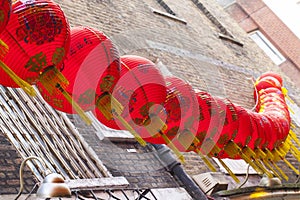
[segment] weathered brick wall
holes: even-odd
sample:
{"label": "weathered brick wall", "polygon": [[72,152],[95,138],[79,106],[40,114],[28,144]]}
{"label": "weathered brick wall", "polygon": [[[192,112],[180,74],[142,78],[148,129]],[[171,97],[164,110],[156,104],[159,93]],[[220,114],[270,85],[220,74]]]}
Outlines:
{"label": "weathered brick wall", "polygon": [[[218,82],[230,88],[240,84],[241,79],[246,88],[251,88],[251,81],[244,79],[268,70],[280,71],[270,60],[232,19],[217,3],[210,1],[200,1],[207,10],[239,41],[245,44],[241,47],[218,38],[220,30],[196,5],[193,1],[172,1],[168,0],[164,1],[176,14],[177,17],[182,18],[187,21],[186,25],[174,20],[153,13],[152,8],[164,11],[164,8],[159,5],[156,0],[126,1],[103,0],[101,1],[65,0],[59,2],[70,22],[71,26],[76,26],[81,25],[94,27],[102,31],[112,39],[119,48],[120,54],[136,54],[148,57],[154,61],[159,58],[170,70],[175,75],[184,78],[188,77],[193,86],[201,89],[199,82],[205,79],[205,84],[209,87],[213,88],[213,83]],[[207,73],[199,73],[197,69],[208,69],[211,65],[205,64],[201,56],[215,59],[223,62],[232,64],[239,67],[230,69],[225,65],[222,66],[225,71],[242,72],[241,74],[231,78],[231,81],[227,84],[225,80],[220,76],[216,76],[212,81]],[[249,95],[245,102],[250,102],[252,98],[251,94],[246,91],[243,94]],[[162,47],[149,42],[157,42],[160,44],[167,44],[167,47]],[[239,97],[229,97],[235,100],[239,101]],[[223,95],[224,92],[220,93],[219,89],[218,94]],[[300,99],[297,94],[294,97]],[[188,73],[185,68],[189,68]]]}
{"label": "weathered brick wall", "polygon": [[258,26],[253,19],[249,17],[249,16],[243,9],[239,4],[235,3],[231,5],[227,7],[226,6],[226,10],[229,14],[230,12],[231,17],[238,22],[239,25],[248,33],[254,31],[258,29]]}
{"label": "weathered brick wall", "polygon": [[[82,1],[75,1],[65,0],[60,3],[66,14],[72,26],[80,25],[91,26],[97,28],[105,33],[115,41],[121,53],[132,53],[136,50],[147,50],[148,54],[152,53],[145,41],[147,39],[155,39],[156,41],[163,42],[167,44],[217,59],[240,66],[249,68],[260,71],[254,64],[260,63],[265,66],[271,66],[272,64],[265,56],[260,54],[261,50],[254,48],[254,43],[247,37],[237,25],[233,26],[227,15],[217,17],[229,31],[233,33],[241,41],[247,44],[243,47],[235,49],[230,47],[226,47],[218,37],[219,29],[213,25],[210,21],[196,5],[191,1],[165,1],[176,14],[187,21],[187,26],[181,23],[165,17],[157,15],[151,12],[151,8],[163,10],[155,0],[134,1],[89,1],[89,3]],[[220,7],[216,7],[217,5],[207,2],[205,4],[214,16],[223,12]],[[238,57],[235,55],[238,51],[242,56]],[[190,12],[185,12],[187,8]],[[125,43],[122,39],[127,39]],[[219,48],[220,45],[225,48]],[[245,63],[249,63],[248,67]]]}
{"label": "weathered brick wall", "polygon": [[[177,16],[185,20],[187,24],[153,13],[152,8],[165,11],[155,0],[129,0],[121,1],[111,0],[95,1],[66,0],[59,2],[69,19],[71,26],[83,25],[97,28],[109,36],[119,48],[120,54],[135,54],[143,56],[155,61],[160,60],[172,74],[188,81],[195,88],[207,91],[214,95],[230,98],[233,102],[249,108],[254,105],[253,96],[252,78],[256,78],[260,73],[270,70],[282,73],[262,51],[218,4],[208,0],[199,1],[206,9],[200,9],[194,1],[180,1],[168,0],[164,1]],[[192,153],[187,153],[186,156],[189,161],[184,166],[191,175],[208,171],[201,160]],[[100,155],[100,159],[106,160],[106,165],[115,165],[114,160],[106,154],[107,150],[101,149],[106,143],[93,144],[98,147],[94,150]],[[219,39],[220,24],[237,40],[244,44],[242,47],[228,40]],[[124,163],[130,157],[134,160],[142,159],[139,154],[132,156],[127,157],[128,153],[120,152],[114,150],[116,154],[116,159],[125,159]],[[290,91],[292,96],[299,99],[296,89],[288,78],[284,76],[287,84],[292,90]],[[95,136],[85,136],[92,142],[97,140],[89,138]],[[123,175],[130,178],[132,172]],[[136,177],[141,173],[136,169]],[[133,184],[137,183],[132,179]],[[210,16],[214,16],[213,21]],[[255,4],[252,6],[261,6]],[[149,181],[151,187],[152,181]]]}
{"label": "weathered brick wall", "polygon": [[[136,54],[147,57],[153,61],[160,60],[168,69],[174,75],[189,81],[195,88],[208,91],[214,95],[228,97],[234,102],[249,108],[253,107],[253,89],[251,79],[264,71],[272,70],[280,72],[266,56],[235,22],[222,9],[217,3],[207,0],[199,1],[205,8],[205,12],[192,1],[184,1],[164,0],[171,9],[175,12],[177,17],[184,19],[187,24],[162,16],[153,13],[152,8],[165,11],[156,0],[126,0],[122,1],[116,0],[57,0],[64,11],[72,27],[80,25],[89,26],[99,29],[109,36],[119,48],[121,55],[128,54]],[[91,128],[84,126],[79,129],[87,141],[99,156],[99,157],[115,176],[121,175],[127,177],[132,187],[174,187],[179,185],[164,168],[151,152],[147,149],[142,148],[135,143],[116,143],[99,140]],[[202,161],[192,153],[187,153],[185,158],[188,162],[184,165],[189,174],[195,174],[208,171]],[[242,47],[228,40],[219,39],[220,24],[237,40],[244,44]],[[291,93],[295,98],[298,91],[289,80],[287,82],[292,89]],[[126,151],[130,148],[136,148],[138,153],[130,153]],[[14,169],[13,173],[16,177],[18,172]],[[210,16],[214,16],[214,20],[210,20]],[[4,175],[0,173],[1,176],[6,176],[7,170]],[[296,176],[291,172],[292,176]]]}
{"label": "weathered brick wall", "polygon": [[295,65],[290,59],[288,59],[280,65],[281,70],[291,78],[292,79],[296,86],[300,86],[300,82],[299,75],[300,77],[299,70]]}
{"label": "weathered brick wall", "polygon": [[[22,160],[15,148],[12,145],[3,134],[3,133],[0,132],[0,195],[3,194],[17,194],[19,190],[20,184],[19,170]],[[32,174],[29,170],[27,166],[24,169],[24,192],[28,192],[32,189],[34,185],[36,180],[34,179]]]}
{"label": "weathered brick wall", "polygon": [[[130,184],[129,188],[139,188],[143,189],[154,188],[163,188],[176,187],[180,186],[178,182],[171,175],[166,169],[164,164],[158,159],[155,151],[151,148],[140,146],[136,141],[130,142],[113,142],[108,139],[100,140],[96,133],[94,128],[83,123],[81,119],[76,116],[70,117],[89,146],[91,146],[94,151],[98,156],[113,176],[123,176],[127,179]],[[130,152],[127,150],[133,150],[137,152]]]}

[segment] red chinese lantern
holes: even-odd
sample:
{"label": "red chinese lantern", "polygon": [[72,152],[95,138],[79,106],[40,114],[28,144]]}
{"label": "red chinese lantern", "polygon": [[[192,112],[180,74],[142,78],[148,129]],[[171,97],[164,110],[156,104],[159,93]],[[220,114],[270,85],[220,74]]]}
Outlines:
{"label": "red chinese lantern", "polygon": [[[198,92],[197,95],[199,107],[200,114],[199,117],[199,124],[197,132],[197,138],[199,139],[200,143],[198,146],[204,154],[208,154],[217,143],[218,140],[223,127],[224,122],[225,118],[225,115],[221,115],[221,108],[219,104],[215,98],[214,98],[209,94],[205,92]],[[224,106],[223,109],[225,109]]]}
{"label": "red chinese lantern", "polygon": [[[162,109],[158,112],[158,116],[163,120],[166,126],[165,129],[158,133],[152,137],[149,137],[149,133],[144,131],[140,132],[143,139],[148,142],[158,144],[167,143],[162,135],[166,136],[168,140],[172,141],[181,132],[185,129],[185,125],[192,113],[189,107],[197,108],[196,104],[194,105],[190,104],[194,101],[189,100],[194,98],[186,94],[192,94],[193,90],[187,83],[180,79],[175,77],[166,77],[166,84],[167,96]],[[187,126],[186,129],[190,129]]]}
{"label": "red chinese lantern", "polygon": [[95,106],[96,97],[100,97],[106,92],[111,93],[120,76],[120,62],[118,50],[109,38],[102,32],[92,28],[86,27],[76,27],[71,29],[71,38],[70,49],[67,54],[63,67],[61,71],[62,75],[68,80],[69,84],[65,86],[65,91],[72,96],[73,100],[70,103],[60,91],[54,91],[50,93],[46,90],[42,84],[38,84],[38,87],[44,99],[53,107],[58,110],[68,113],[76,113],[72,105],[76,102],[84,111],[92,110]]}
{"label": "red chinese lantern", "polygon": [[196,94],[192,87],[188,83],[181,79],[176,77],[167,77],[166,80],[168,91],[168,96],[164,107],[168,109],[166,122],[167,128],[164,133],[179,151],[183,152],[187,151],[191,151],[195,149],[199,142],[196,137],[199,120],[199,106]]}
{"label": "red chinese lantern", "polygon": [[254,124],[253,122],[253,127],[254,131],[252,136],[252,142],[249,143],[249,146],[253,148],[251,149],[260,148],[262,149],[267,141],[264,130],[264,128],[266,121],[262,119],[262,114],[260,113],[251,112],[251,114]]}
{"label": "red chinese lantern", "polygon": [[250,114],[248,113],[252,111],[250,111],[240,106],[235,106],[238,117],[239,121],[238,119],[239,124],[238,127],[238,131],[233,141],[239,146],[241,147],[248,146],[250,141],[253,139],[253,123],[254,123]]}
{"label": "red chinese lantern", "polygon": [[150,119],[151,109],[154,105],[161,104],[166,100],[166,90],[165,81],[162,75],[153,62],[143,57],[132,55],[127,55],[125,56],[121,56],[121,76],[112,93],[112,104],[114,104],[112,110],[114,117],[109,119],[105,117],[101,109],[96,109],[95,112],[98,120],[107,126],[114,129],[129,129],[128,125],[137,130],[141,126],[147,126],[151,121]]}
{"label": "red chinese lantern", "polygon": [[282,89],[280,89],[273,87],[268,87],[270,88],[262,89],[259,93],[259,108],[262,105],[266,106],[265,105],[265,104],[274,102],[275,103],[281,104],[281,106],[286,108],[287,109],[286,103],[285,102],[285,98],[281,90]]}
{"label": "red chinese lantern", "polygon": [[253,112],[249,113],[254,123],[252,127],[254,131],[249,145],[253,149],[258,148],[267,149],[271,150],[279,145],[283,140],[287,134],[289,129],[289,124],[290,118],[287,106],[284,99],[284,96],[281,89],[282,85],[282,78],[278,74],[271,72],[267,72],[260,76],[255,83],[256,91],[254,95],[256,103],[256,110],[260,113],[255,113]]}
{"label": "red chinese lantern", "polygon": [[273,124],[272,122],[273,120],[274,119],[270,118],[263,113],[259,113],[260,115],[260,122],[262,130],[261,133],[263,134],[259,137],[264,137],[265,140],[263,141],[262,139],[262,143],[260,147],[261,149],[270,148],[278,139],[278,132],[273,132]]}
{"label": "red chinese lantern", "polygon": [[265,117],[269,119],[269,122],[271,126],[268,132],[267,131],[265,137],[266,137],[269,143],[268,144],[265,148],[272,150],[277,147],[281,144],[283,140],[281,138],[280,140],[280,135],[282,135],[282,131],[283,131],[279,122],[275,117],[274,119],[274,115],[272,116],[265,114]]}
{"label": "red chinese lantern", "polygon": [[[222,124],[221,125],[222,129],[220,134],[218,137],[217,144],[219,148],[223,148],[229,141],[234,139],[236,136],[238,132],[239,124],[238,120],[239,120],[237,113],[237,110],[234,104],[231,103],[230,100],[226,99],[222,99],[215,97],[215,98],[218,103],[220,107],[220,113],[224,113],[222,114],[221,115],[220,121],[224,123]],[[225,115],[225,119],[224,117],[223,115]]]}
{"label": "red chinese lantern", "polygon": [[[31,84],[35,84],[41,74],[48,66],[54,66],[61,70],[63,60],[69,47],[69,25],[65,17],[63,12],[57,4],[50,0],[33,0],[29,1],[18,1],[12,5],[12,11],[9,22],[6,27],[1,33],[0,38],[9,46],[9,50],[5,57],[2,60],[17,76]],[[1,82],[2,85],[12,87],[20,87],[5,71],[0,70]]]}
{"label": "red chinese lantern", "polygon": [[259,79],[255,84],[256,89],[259,91],[263,89],[269,88],[270,87],[274,87],[280,89],[282,86],[281,82],[277,78],[270,76],[266,76],[264,77]]}
{"label": "red chinese lantern", "polygon": [[[238,111],[235,107],[235,105],[231,103],[228,99],[223,99],[216,97],[212,98],[209,94],[206,94],[206,101],[209,102],[209,115],[202,115],[202,121],[200,121],[199,126],[197,137],[201,138],[202,141],[200,147],[202,152],[208,155],[211,149],[216,148],[221,150],[218,154],[218,158],[224,158],[229,156],[222,150],[226,144],[237,136],[239,125]],[[206,123],[204,123],[206,118]]]}
{"label": "red chinese lantern", "polygon": [[290,127],[290,121],[285,118],[285,117],[278,115],[278,116],[277,120],[281,128],[281,131],[279,131],[279,141],[278,145],[285,141],[289,133]]}
{"label": "red chinese lantern", "polygon": [[257,80],[259,81],[264,78],[267,77],[272,77],[278,80],[281,85],[283,84],[283,82],[282,78],[279,74],[272,72],[267,72],[261,75],[260,76]]}
{"label": "red chinese lantern", "polygon": [[0,34],[3,31],[8,23],[10,17],[11,11],[11,4],[12,4],[11,0],[1,0],[0,3]]}
{"label": "red chinese lantern", "polygon": [[165,130],[158,129],[157,133],[152,136],[149,134],[148,130],[144,128],[139,128],[138,132],[145,141],[156,144],[160,144],[167,143],[163,137],[162,138],[162,134],[166,135],[169,140],[171,140],[175,137],[179,130],[179,126],[173,124],[179,124],[181,119],[181,110],[179,101],[177,91],[172,90],[171,86],[173,85],[169,82],[168,83],[168,78],[166,78],[166,88],[167,94],[165,102],[163,103],[163,107],[162,109],[157,111],[157,115],[162,121],[164,123],[167,125]]}

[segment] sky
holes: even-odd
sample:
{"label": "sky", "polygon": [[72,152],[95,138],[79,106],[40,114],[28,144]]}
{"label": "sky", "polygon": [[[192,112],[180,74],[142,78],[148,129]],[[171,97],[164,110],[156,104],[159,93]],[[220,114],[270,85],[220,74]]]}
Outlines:
{"label": "sky", "polygon": [[300,39],[300,0],[264,0],[265,4],[267,4],[274,13],[287,25],[296,36]]}

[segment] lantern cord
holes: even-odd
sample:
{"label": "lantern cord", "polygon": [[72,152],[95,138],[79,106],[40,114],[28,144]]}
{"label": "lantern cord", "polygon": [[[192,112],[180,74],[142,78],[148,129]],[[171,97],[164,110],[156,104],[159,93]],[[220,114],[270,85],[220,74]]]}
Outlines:
{"label": "lantern cord", "polygon": [[80,106],[74,101],[72,97],[65,89],[68,85],[69,83],[68,81],[60,71],[54,66],[50,66],[47,68],[40,74],[39,79],[42,84],[50,94],[52,94],[56,92],[60,92],[65,98],[72,106],[80,117],[81,117],[86,124],[89,125],[93,122],[89,119]]}
{"label": "lantern cord", "polygon": [[287,182],[289,178],[288,177],[283,171],[273,160],[275,159],[274,156],[270,150],[266,148],[267,149],[263,149],[265,150],[266,158],[275,168],[281,175]]}
{"label": "lantern cord", "polygon": [[218,160],[221,164],[226,170],[229,174],[236,182],[237,183],[241,182],[240,181],[237,177],[232,171],[224,162],[222,159],[218,158],[217,157]]}
{"label": "lantern cord", "polygon": [[125,127],[135,138],[142,146],[146,146],[146,143],[135,130],[131,127],[129,123],[127,123],[125,119],[121,116],[118,114],[114,113],[116,117]]}
{"label": "lantern cord", "polygon": [[217,171],[215,167],[213,165],[202,153],[199,149],[194,150],[196,151],[196,152],[201,158],[205,163],[210,170],[214,172],[216,172]]}
{"label": "lantern cord", "polygon": [[28,95],[32,96],[36,96],[36,93],[33,87],[28,83],[22,79],[17,75],[5,64],[1,61],[0,62],[0,66],[16,84],[24,90]]}
{"label": "lantern cord", "polygon": [[151,123],[151,124],[146,126],[146,128],[149,133],[152,137],[156,135],[158,133],[160,137],[162,137],[165,142],[165,144],[167,144],[169,148],[171,148],[181,162],[181,163],[185,163],[185,160],[183,155],[173,143],[164,133],[167,129],[167,126],[160,117],[155,114],[151,114],[151,119],[150,118],[147,120],[151,120]]}
{"label": "lantern cord", "polygon": [[[5,73],[21,88],[28,94],[31,96],[35,96],[36,94],[36,93],[33,87],[28,83],[22,79],[16,74],[1,60],[0,61],[0,66]],[[9,50],[9,48],[7,44],[5,44],[0,38],[0,59],[3,59]]]}
{"label": "lantern cord", "polygon": [[255,95],[256,99],[255,100],[255,104],[251,110],[252,111],[254,111],[258,105],[258,92],[256,87],[255,86],[255,81],[253,77],[250,77],[245,79],[251,80],[252,83],[254,87]]}
{"label": "lantern cord", "polygon": [[68,92],[66,92],[64,88],[62,88],[60,84],[57,84],[56,86],[61,92],[68,102],[70,103],[77,113],[84,121],[87,125],[91,125],[92,122],[91,119],[89,119],[82,109],[72,98]]}
{"label": "lantern cord", "polygon": [[166,142],[166,143],[174,152],[178,158],[182,163],[185,163],[185,160],[183,155],[182,154],[170,140],[165,134],[161,133],[161,135]]}
{"label": "lantern cord", "polygon": [[270,170],[271,170],[274,175],[280,179],[283,179],[281,177],[277,172],[270,164],[267,159],[262,159],[263,164]]}
{"label": "lantern cord", "polygon": [[39,183],[36,183],[30,191],[27,196],[24,200],[28,200],[36,188],[38,185],[39,187]]}
{"label": "lantern cord", "polygon": [[267,168],[270,170],[271,170],[272,173],[279,178],[282,179],[281,177],[270,164],[268,159],[267,158],[266,152],[265,154],[260,148],[256,148],[255,151],[256,157],[261,160],[266,167]]}

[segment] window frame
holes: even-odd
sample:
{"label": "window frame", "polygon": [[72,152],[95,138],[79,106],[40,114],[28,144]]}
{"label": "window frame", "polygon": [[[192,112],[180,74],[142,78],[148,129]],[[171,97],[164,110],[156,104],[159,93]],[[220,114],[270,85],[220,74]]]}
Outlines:
{"label": "window frame", "polygon": [[279,65],[286,61],[286,59],[280,52],[267,38],[261,31],[257,30],[254,31],[249,33],[249,37],[260,47],[273,62],[277,65]]}

